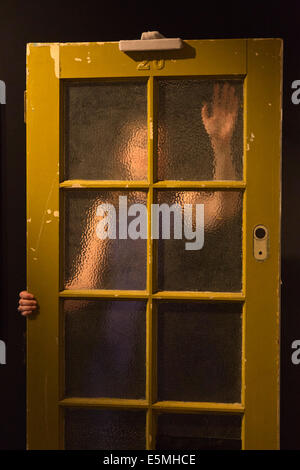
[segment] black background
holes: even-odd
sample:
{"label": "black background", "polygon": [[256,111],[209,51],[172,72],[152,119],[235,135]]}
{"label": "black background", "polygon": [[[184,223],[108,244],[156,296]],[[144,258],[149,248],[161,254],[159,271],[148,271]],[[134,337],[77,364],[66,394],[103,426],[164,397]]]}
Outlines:
{"label": "black background", "polygon": [[138,2],[100,1],[85,1],[53,0],[49,2],[2,0],[0,4],[0,79],[5,81],[7,89],[7,105],[1,105],[1,280],[0,339],[7,343],[7,365],[0,365],[0,449],[24,449],[26,440],[25,413],[26,392],[25,381],[25,320],[17,313],[18,292],[26,287],[26,189],[25,126],[23,122],[23,94],[25,86],[26,42],[39,42],[118,41],[122,39],[137,39],[143,31],[158,30],[167,37],[180,37],[184,39],[279,37],[284,40],[283,140],[282,251],[282,308],[281,367],[281,449],[300,449],[300,367],[291,363],[291,342],[300,338],[300,326],[298,300],[298,280],[300,276],[299,217],[300,173],[300,105],[293,105],[291,101],[291,82],[300,78],[300,3],[295,1],[282,1],[276,3],[242,1],[235,4],[225,2],[165,2],[143,1]]}

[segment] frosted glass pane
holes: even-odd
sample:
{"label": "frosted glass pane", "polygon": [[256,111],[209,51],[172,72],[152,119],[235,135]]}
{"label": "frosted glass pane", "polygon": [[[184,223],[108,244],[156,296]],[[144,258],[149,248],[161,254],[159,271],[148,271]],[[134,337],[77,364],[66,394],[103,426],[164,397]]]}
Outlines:
{"label": "frosted glass pane", "polygon": [[158,179],[185,180],[242,179],[243,133],[243,83],[239,80],[172,80],[159,80],[158,145]]}
{"label": "frosted glass pane", "polygon": [[[174,221],[171,217],[171,226],[170,239],[158,239],[158,290],[217,291],[226,291],[239,292],[242,287],[242,192],[238,191],[162,191],[157,194],[157,204],[179,204],[182,208],[186,204],[192,204],[194,213],[196,213],[195,204],[204,204],[204,243],[201,249],[186,250],[186,243],[190,241],[186,238],[174,239]],[[194,218],[193,225],[193,232],[197,227]],[[198,223],[198,232],[200,235],[200,223]]]}
{"label": "frosted glass pane", "polygon": [[145,449],[145,432],[146,420],[144,411],[105,410],[79,409],[66,409],[65,414],[65,446],[66,450],[141,450]]}
{"label": "frosted glass pane", "polygon": [[241,304],[216,304],[181,302],[179,303],[161,303],[158,307],[158,394],[159,400],[176,400],[233,403],[241,401],[241,341],[242,337]]}
{"label": "frosted glass pane", "polygon": [[[85,190],[66,190],[65,195],[65,216],[64,281],[65,289],[145,289],[146,281],[146,239],[119,239],[119,196],[127,196],[128,207],[135,203],[146,204],[146,192],[137,192]],[[108,203],[112,204],[116,211],[116,238],[100,239],[97,234],[97,226],[102,219],[97,214],[97,206]]]}
{"label": "frosted glass pane", "polygon": [[65,179],[75,179],[142,180],[147,178],[147,86],[145,82],[122,82],[111,82],[76,84],[66,86],[65,91]]}
{"label": "frosted glass pane", "polygon": [[233,415],[212,415],[199,414],[195,415],[187,414],[163,414],[158,416],[158,424],[156,444],[156,449],[160,450],[166,449],[173,450],[241,450],[241,417]]}
{"label": "frosted glass pane", "polygon": [[131,398],[143,398],[145,394],[145,327],[146,302],[141,301],[116,301],[64,300],[65,325],[65,396],[100,397]]}

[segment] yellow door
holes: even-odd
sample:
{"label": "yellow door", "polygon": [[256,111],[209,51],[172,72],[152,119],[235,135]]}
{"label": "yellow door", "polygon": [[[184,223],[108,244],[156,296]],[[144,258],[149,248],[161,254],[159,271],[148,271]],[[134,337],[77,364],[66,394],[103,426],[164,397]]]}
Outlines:
{"label": "yellow door", "polygon": [[[121,52],[118,43],[29,44],[27,50],[27,228],[28,289],[39,299],[40,311],[27,320],[27,351],[28,449],[277,449],[279,444],[279,297],[281,108],[282,41],[278,39],[184,41],[184,47],[178,51]],[[161,207],[167,208],[156,235],[151,207]],[[174,206],[180,211],[168,217]]]}

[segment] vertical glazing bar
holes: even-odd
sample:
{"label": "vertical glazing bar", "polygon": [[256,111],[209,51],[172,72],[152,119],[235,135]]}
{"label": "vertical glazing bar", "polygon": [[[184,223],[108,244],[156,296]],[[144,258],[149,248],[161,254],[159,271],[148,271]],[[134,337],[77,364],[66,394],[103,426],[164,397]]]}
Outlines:
{"label": "vertical glazing bar", "polygon": [[152,263],[153,265],[153,243],[151,237],[151,206],[153,202],[153,84],[154,80],[152,75],[148,78],[147,99],[147,105],[148,113],[147,117],[148,133],[148,178],[149,188],[147,198],[148,217],[147,250],[147,289],[148,293],[147,314],[146,363],[146,399],[149,404],[146,421],[146,450],[152,450],[152,410],[151,406],[152,400],[152,312],[153,272]]}
{"label": "vertical glazing bar", "polygon": [[149,404],[149,408],[147,413],[146,430],[146,445],[147,450],[151,450],[152,432],[152,412],[151,405],[153,400],[152,395],[153,386],[152,379],[152,357],[153,353],[152,348],[152,298],[150,294],[147,304],[147,319],[146,356],[146,399]]}
{"label": "vertical glazing bar", "polygon": [[147,292],[151,299],[153,291],[153,241],[151,238],[151,206],[153,202],[153,188],[151,184],[149,187],[147,197],[147,210],[148,208],[147,215],[148,218],[147,223]]}
{"label": "vertical glazing bar", "polygon": [[157,319],[156,304],[149,297],[147,308],[147,393],[146,397],[149,403],[149,406],[147,416],[147,431],[146,435],[147,439],[147,450],[151,450],[155,448],[155,427],[153,426],[152,405],[157,399],[157,382],[156,378],[157,376],[156,365],[157,361],[156,357],[157,343],[156,339],[157,337]]}

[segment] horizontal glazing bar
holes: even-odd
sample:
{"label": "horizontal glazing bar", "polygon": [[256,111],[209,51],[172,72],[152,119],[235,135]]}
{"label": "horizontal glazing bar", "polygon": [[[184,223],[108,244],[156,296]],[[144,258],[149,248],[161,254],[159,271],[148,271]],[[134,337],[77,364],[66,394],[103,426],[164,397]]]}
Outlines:
{"label": "horizontal glazing bar", "polygon": [[[208,181],[195,181],[169,180],[167,181],[160,181],[153,184],[153,187],[159,189],[246,189],[246,183],[242,181],[218,181],[214,180]],[[120,188],[125,189],[129,188],[138,189],[147,189],[150,184],[146,181],[101,180],[67,180],[60,183],[60,188],[72,189],[81,188]]]}
{"label": "horizontal glazing bar", "polygon": [[145,409],[150,407],[154,410],[181,412],[189,411],[192,412],[209,412],[232,413],[237,413],[242,414],[244,411],[244,406],[238,403],[223,403],[201,402],[190,402],[168,401],[163,401],[157,402],[151,405],[145,400],[118,399],[100,398],[85,398],[74,397],[70,398],[66,398],[59,401],[59,405],[63,407],[89,407],[98,408],[100,407],[111,408],[115,407],[120,408],[141,408]]}
{"label": "horizontal glazing bar", "polygon": [[221,292],[208,292],[180,291],[160,291],[152,295],[153,299],[164,300],[164,299],[177,300],[202,300],[225,301],[230,301],[228,302],[238,301],[242,302],[245,300],[245,296],[243,293]]}
{"label": "horizontal glazing bar", "polygon": [[169,411],[180,412],[188,411],[195,412],[211,412],[234,413],[244,413],[244,408],[241,404],[237,403],[222,403],[200,402],[188,402],[166,401],[162,401],[156,403],[152,405],[152,410],[159,410],[169,412]]}
{"label": "horizontal glazing bar", "polygon": [[130,188],[135,188],[139,189],[148,188],[149,184],[145,181],[138,181],[106,180],[67,180],[60,183],[60,188],[68,188],[72,189],[81,188],[121,188],[125,189]]}
{"label": "horizontal glazing bar", "polygon": [[71,398],[66,398],[59,401],[59,405],[65,407],[92,407],[96,408],[100,407],[111,408],[115,407],[120,408],[148,408],[149,404],[146,400],[121,399],[97,398],[85,398],[73,397]]}
{"label": "horizontal glazing bar", "polygon": [[132,290],[133,291],[121,290],[102,290],[98,289],[92,290],[85,289],[87,290],[64,290],[59,293],[59,297],[64,298],[144,298],[148,298],[148,292],[140,290],[136,291]]}
{"label": "horizontal glazing bar", "polygon": [[246,183],[242,181],[218,181],[214,180],[204,181],[187,181],[169,180],[167,181],[160,181],[153,184],[153,188],[163,189],[167,188],[168,189],[178,189],[176,188],[185,189],[190,189],[188,188],[195,189],[246,189]]}
{"label": "horizontal glazing bar", "polygon": [[[242,302],[246,299],[244,293],[220,292],[205,292],[183,291],[160,291],[152,294],[152,298],[158,300],[201,300],[224,301],[232,302],[233,301]],[[73,290],[64,290],[59,292],[59,297],[64,298],[140,298],[147,299],[149,295],[147,291],[137,290],[103,290],[99,289]]]}

